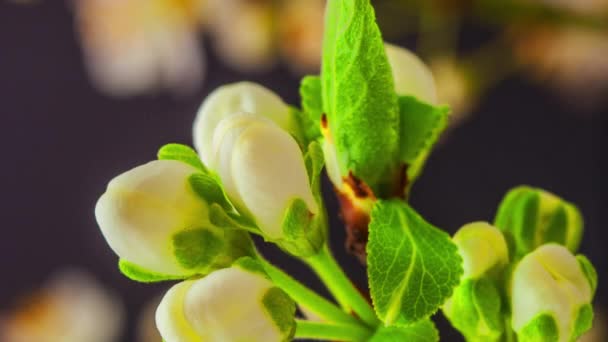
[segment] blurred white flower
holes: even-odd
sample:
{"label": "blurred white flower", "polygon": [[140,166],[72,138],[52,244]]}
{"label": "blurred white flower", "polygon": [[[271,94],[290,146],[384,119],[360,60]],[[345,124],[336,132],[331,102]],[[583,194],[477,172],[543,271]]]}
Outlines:
{"label": "blurred white flower", "polygon": [[288,1],[282,1],[279,10],[279,19],[277,24],[279,32],[278,42],[280,52],[286,62],[296,74],[319,73],[322,50],[322,41],[324,26],[325,0],[290,0]]}
{"label": "blurred white flower", "polygon": [[574,98],[580,100],[578,104],[584,106],[592,105],[604,99],[602,95],[608,91],[608,42],[608,32],[602,31],[587,30],[580,28],[527,28],[515,36],[516,56],[521,64],[531,67],[534,76],[538,79]]}
{"label": "blurred white flower", "polygon": [[37,293],[29,295],[23,303],[11,312],[5,313],[5,317],[0,323],[0,342],[113,342],[119,339],[121,329],[123,325],[124,313],[122,305],[115,296],[105,289],[94,279],[87,274],[80,271],[70,270],[56,275]]}
{"label": "blurred white flower", "polygon": [[204,12],[205,0],[74,0],[73,5],[75,10],[77,30],[80,36],[89,73],[94,84],[97,88],[111,95],[132,95],[159,90],[168,90],[180,93],[192,91],[201,84],[204,75],[204,56],[199,45],[197,30]]}
{"label": "blurred white flower", "polygon": [[237,69],[247,71],[256,71],[268,69],[276,62],[276,41],[274,32],[276,21],[276,8],[273,1],[223,0],[209,0],[209,7],[212,14],[209,19],[209,29],[213,36],[214,47],[224,62]]}

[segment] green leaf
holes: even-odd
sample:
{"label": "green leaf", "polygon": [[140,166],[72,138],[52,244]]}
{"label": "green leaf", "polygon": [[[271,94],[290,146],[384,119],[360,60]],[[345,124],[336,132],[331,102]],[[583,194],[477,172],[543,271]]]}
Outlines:
{"label": "green leaf", "polygon": [[203,163],[202,163],[195,150],[185,145],[175,143],[171,143],[163,146],[158,150],[157,156],[159,160],[174,160],[181,161],[194,167],[204,172],[207,172],[207,170]]}
{"label": "green leaf", "polygon": [[320,124],[323,111],[322,95],[321,80],[319,76],[309,76],[304,77],[301,82],[299,91],[302,105],[302,110],[297,117],[301,131],[306,139],[306,144],[321,138]]}
{"label": "green leaf", "polygon": [[332,142],[335,146],[342,176],[347,175],[349,171],[369,185],[378,197],[392,192],[394,180],[400,166],[398,162],[399,124],[398,106],[391,69],[385,52],[384,45],[375,17],[374,11],[368,0],[330,0],[327,4],[323,51],[321,79],[323,111],[326,115]]}
{"label": "green leaf", "polygon": [[226,195],[218,179],[210,174],[208,173],[197,173],[192,175],[188,179],[189,183],[196,194],[210,204],[216,203],[227,211],[231,211],[233,208]]}
{"label": "green leaf", "polygon": [[463,271],[461,258],[458,253],[456,245],[452,242],[449,235],[428,223],[404,202],[397,200],[381,201],[376,202],[371,213],[371,221],[369,225],[369,239],[367,247],[368,259],[368,273],[371,296],[378,316],[388,325],[395,324],[410,324],[433,314],[452,294],[453,290],[458,284]]}
{"label": "green leaf", "polygon": [[419,175],[432,148],[447,125],[449,110],[448,106],[435,106],[422,102],[411,96],[399,96],[399,102],[400,124],[400,155],[401,159],[407,166],[407,172],[408,184],[411,184]]}
{"label": "green leaf", "polygon": [[179,280],[187,278],[187,277],[182,276],[166,275],[153,272],[132,263],[123,259],[119,259],[119,269],[123,275],[132,280],[144,283],[150,283],[164,281],[175,280]]}
{"label": "green leaf", "polygon": [[391,327],[380,327],[374,335],[368,342],[401,342],[405,341],[410,342],[430,342],[439,341],[439,334],[433,322],[429,319],[426,319],[405,327],[389,326]]}

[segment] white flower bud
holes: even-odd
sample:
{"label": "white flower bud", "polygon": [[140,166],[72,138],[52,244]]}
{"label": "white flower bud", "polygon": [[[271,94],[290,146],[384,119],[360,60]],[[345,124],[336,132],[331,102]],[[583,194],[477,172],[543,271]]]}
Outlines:
{"label": "white flower bud", "polygon": [[250,82],[240,82],[219,87],[207,96],[199,110],[193,126],[194,143],[195,147],[204,163],[209,166],[212,152],[212,142],[215,129],[219,122],[224,118],[239,112],[254,113],[268,118],[287,131],[293,131],[289,107],[274,93],[270,90],[258,84]]}
{"label": "white flower bud", "polygon": [[221,179],[228,197],[239,211],[253,218],[265,235],[272,239],[279,239],[283,236],[282,225],[285,214],[293,200],[300,199],[305,202],[311,214],[317,214],[318,208],[313,196],[301,151],[294,138],[278,126],[263,117],[243,113],[224,118],[217,126],[213,140],[213,159],[211,163]]}
{"label": "white flower bud", "polygon": [[565,342],[574,340],[589,327],[593,315],[590,306],[593,290],[589,279],[579,260],[565,247],[555,244],[546,244],[525,256],[516,267],[512,276],[511,300],[512,310],[512,327],[521,341],[536,341],[543,336],[543,340]]}
{"label": "white flower bud", "polygon": [[[96,219],[106,240],[114,252],[122,259],[151,271],[172,276],[190,275],[214,267],[228,266],[234,259],[244,255],[229,243],[224,243],[225,235],[221,229],[209,223],[209,208],[207,202],[195,193],[189,182],[189,176],[201,172],[192,166],[175,160],[158,160],[139,166],[116,177],[109,183],[106,191],[98,200],[95,210]],[[186,258],[180,258],[179,243],[186,244],[195,238],[200,250],[193,250],[182,246]],[[204,251],[202,246],[213,247]]]}
{"label": "white flower bud", "polygon": [[459,229],[453,239],[463,260],[464,273],[460,285],[454,289],[452,297],[444,304],[443,311],[454,327],[462,333],[468,341],[501,341],[504,331],[504,319],[502,311],[502,301],[499,282],[502,278],[502,271],[509,263],[507,245],[501,231],[485,222],[475,222],[466,225]]}
{"label": "white flower bud", "polygon": [[199,280],[184,281],[172,287],[163,298],[156,312],[156,325],[163,339],[168,342],[209,342],[222,341],[277,342],[290,340],[295,328],[295,304],[283,291],[273,285],[264,274],[234,266],[230,268],[218,270]]}
{"label": "white flower bud", "polygon": [[500,230],[485,222],[474,222],[461,227],[453,238],[454,243],[458,246],[460,255],[463,259],[463,267],[464,271],[463,278],[478,278],[495,269],[500,270],[504,268],[509,262],[508,250],[506,242]]}
{"label": "white flower bud", "polygon": [[514,258],[519,259],[543,244],[552,242],[566,246],[572,253],[576,252],[580,243],[583,230],[583,219],[576,206],[551,193],[541,189],[524,186],[519,186],[509,191],[503,199],[499,207],[495,220],[494,225],[502,230],[506,237]]}
{"label": "white flower bud", "polygon": [[398,95],[408,95],[416,97],[421,100],[430,104],[436,105],[438,101],[434,78],[430,70],[422,60],[414,54],[408,50],[391,44],[385,43],[385,49],[388,60],[391,67],[395,86],[395,90]]}

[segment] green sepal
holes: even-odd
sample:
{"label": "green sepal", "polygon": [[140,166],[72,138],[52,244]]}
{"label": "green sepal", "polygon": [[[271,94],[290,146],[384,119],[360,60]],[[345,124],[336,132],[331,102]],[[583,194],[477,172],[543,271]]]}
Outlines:
{"label": "green sepal", "polygon": [[541,189],[524,186],[519,186],[509,191],[500,203],[494,222],[495,226],[502,230],[509,246],[510,255],[517,260],[544,244],[553,242],[563,245],[568,248],[571,252],[575,253],[579,246],[583,229],[582,217],[576,206],[552,194]]}
{"label": "green sepal", "polygon": [[368,342],[405,342],[403,341],[412,342],[435,342],[439,341],[439,333],[433,322],[429,319],[425,319],[408,326],[402,327],[398,326],[380,327]]}
{"label": "green sepal", "polygon": [[290,204],[283,218],[282,226],[283,236],[274,242],[282,248],[291,254],[300,257],[306,257],[317,254],[324,244],[326,237],[323,223],[320,215],[314,215],[310,212],[306,203],[301,198],[295,198]]}
{"label": "green sepal", "polygon": [[598,276],[594,266],[588,259],[585,255],[580,254],[575,256],[580,266],[582,271],[590,285],[591,289],[591,297],[593,298],[597,288],[598,282]]}
{"label": "green sepal", "polygon": [[201,161],[197,154],[195,150],[188,146],[181,144],[174,143],[170,143],[165,145],[160,148],[157,154],[158,160],[174,160],[181,161],[194,167],[204,172],[207,172],[207,169]]}
{"label": "green sepal", "polygon": [[323,151],[316,141],[309,144],[304,160],[308,175],[311,188],[319,210],[318,214],[311,213],[307,205],[301,198],[293,199],[284,215],[282,223],[283,236],[279,240],[273,241],[289,253],[299,257],[305,257],[313,255],[317,253],[323,245],[327,238],[325,220],[326,220],[322,195],[321,192],[321,174],[324,163]]}
{"label": "green sepal", "polygon": [[593,309],[591,304],[586,304],[581,306],[577,312],[575,320],[572,334],[569,341],[576,341],[580,337],[586,332],[592,328],[593,320],[594,316]]}
{"label": "green sepal", "polygon": [[221,206],[224,210],[229,211],[234,210],[226,195],[220,182],[216,177],[209,173],[195,173],[188,178],[188,182],[195,193],[209,204],[215,203]]}
{"label": "green sepal", "polygon": [[537,316],[527,324],[516,334],[519,342],[537,342],[541,341],[546,342],[559,342],[559,329],[556,321],[554,317],[545,313]]}
{"label": "green sepal", "polygon": [[120,272],[128,278],[135,281],[145,283],[152,283],[164,281],[179,280],[185,279],[189,277],[182,275],[179,276],[175,275],[167,275],[154,272],[132,263],[124,259],[120,259],[118,264]]}
{"label": "green sepal", "polygon": [[321,80],[319,76],[313,76],[309,75],[304,77],[301,82],[299,91],[301,99],[302,110],[297,113],[296,118],[302,134],[304,138],[304,143],[306,147],[310,142],[315,141],[322,137],[320,127],[321,118],[323,111],[322,95]]}
{"label": "green sepal", "polygon": [[225,211],[219,204],[215,203],[209,207],[209,221],[214,225],[221,228],[226,229],[239,229],[247,231],[256,234],[260,235],[262,234],[259,228],[248,218],[231,211],[229,212]]}
{"label": "green sepal", "polygon": [[323,40],[323,50],[321,80],[323,111],[326,115],[329,131],[336,153],[342,176],[346,176],[350,172],[368,185],[379,198],[394,192],[394,183],[400,167],[398,160],[399,126],[398,106],[391,69],[385,51],[383,39],[377,24],[373,8],[368,0],[336,0],[327,2],[325,28]]}
{"label": "green sepal", "polygon": [[295,303],[283,290],[278,287],[272,287],[265,293],[262,299],[263,304],[266,311],[281,333],[281,341],[286,342],[291,341],[295,333],[296,327],[295,315],[296,309]]}
{"label": "green sepal", "polygon": [[437,140],[440,135],[447,126],[448,121],[449,107],[445,106],[434,106],[420,101],[414,97],[410,96],[399,96],[400,130],[400,160],[406,164],[407,182],[408,188],[422,171],[424,164]]}
{"label": "green sepal", "polygon": [[453,295],[446,303],[442,309],[445,315],[456,329],[460,331],[466,338],[468,342],[501,341],[505,330],[503,312],[503,306],[500,292],[494,280],[489,278],[480,278],[478,279],[468,279],[462,282],[455,290]]}
{"label": "green sepal", "polygon": [[228,267],[236,260],[244,256],[251,256],[255,253],[251,239],[247,232],[239,230],[228,230],[212,226],[208,226],[179,232],[173,236],[172,241],[174,255],[179,264],[186,269],[192,270],[198,274],[205,275],[217,269]]}
{"label": "green sepal", "polygon": [[311,142],[308,146],[304,159],[305,165],[309,179],[310,186],[313,191],[313,195],[316,197],[317,201],[321,200],[320,188],[321,186],[321,175],[324,164],[324,157],[322,149],[318,142]]}
{"label": "green sepal", "polygon": [[263,264],[255,258],[250,256],[246,256],[241,258],[240,258],[233,263],[233,266],[236,266],[248,272],[260,275],[267,279],[272,280],[266,272]]}
{"label": "green sepal", "polygon": [[222,237],[213,233],[208,229],[203,228],[199,229],[193,229],[180,232],[173,236],[173,244],[174,254],[181,266],[187,269],[194,269],[207,266],[212,264],[213,260],[226,246]]}
{"label": "green sepal", "polygon": [[367,246],[368,262],[368,275],[371,295],[375,310],[381,320],[387,325],[408,325],[431,315],[451,296],[463,273],[462,260],[455,245],[449,235],[428,223],[402,200],[378,200],[371,211],[371,221],[369,225],[369,238]]}

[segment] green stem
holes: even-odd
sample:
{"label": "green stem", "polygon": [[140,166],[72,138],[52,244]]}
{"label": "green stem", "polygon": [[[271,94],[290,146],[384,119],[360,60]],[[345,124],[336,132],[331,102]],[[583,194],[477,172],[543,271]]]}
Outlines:
{"label": "green stem", "polygon": [[297,303],[312,312],[320,318],[326,321],[340,323],[345,323],[353,325],[359,325],[363,324],[358,319],[343,311],[334,304],[316,293],[305,286],[280,269],[270,263],[260,256],[259,259],[263,265],[266,272],[277,286],[282,289]]}
{"label": "green stem", "polygon": [[360,318],[363,321],[371,327],[377,327],[380,322],[370,304],[353,284],[336,261],[326,245],[315,255],[304,259],[305,262],[313,269],[329,290],[341,306],[346,310],[351,310],[355,312]]}
{"label": "green stem", "polygon": [[295,335],[295,339],[306,339],[329,340],[349,341],[356,342],[363,342],[368,340],[372,336],[372,331],[359,325],[337,324],[313,322],[302,320],[296,320],[297,325]]}

